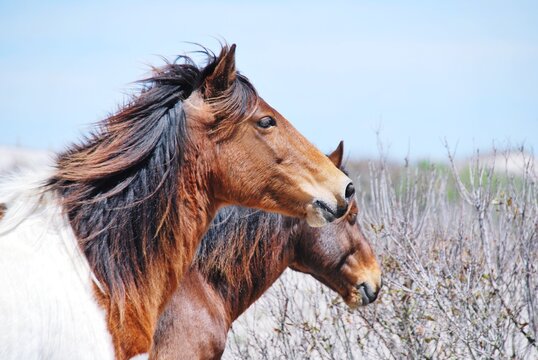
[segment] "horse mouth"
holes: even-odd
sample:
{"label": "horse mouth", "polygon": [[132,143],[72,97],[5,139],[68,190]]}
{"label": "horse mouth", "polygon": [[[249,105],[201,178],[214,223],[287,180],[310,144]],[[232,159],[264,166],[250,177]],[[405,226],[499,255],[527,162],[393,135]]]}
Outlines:
{"label": "horse mouth", "polygon": [[366,282],[357,283],[347,279],[341,279],[338,281],[328,281],[328,279],[314,274],[311,274],[316,278],[338,294],[348,307],[352,310],[371,304],[377,299],[380,290],[374,290],[372,286]]}
{"label": "horse mouth", "polygon": [[368,305],[370,303],[367,298],[361,292],[357,287],[353,286],[349,289],[349,293],[343,298],[345,303],[350,309],[355,310],[359,308],[360,307]]}
{"label": "horse mouth", "polygon": [[314,201],[306,207],[306,220],[309,225],[313,227],[320,227],[332,222],[343,215],[347,209],[347,207],[338,207],[334,208],[324,201],[319,199]]}
{"label": "horse mouth", "polygon": [[368,283],[362,283],[353,285],[348,296],[344,299],[346,303],[350,308],[355,309],[360,306],[364,306],[368,305],[372,303],[377,299],[378,295],[378,291],[373,290],[373,289]]}
{"label": "horse mouth", "polygon": [[346,304],[350,309],[354,310],[360,307],[366,306],[374,302],[377,298],[377,294],[371,287],[371,286],[365,283],[358,284],[349,284],[346,286],[347,290],[345,294],[341,294],[342,298]]}

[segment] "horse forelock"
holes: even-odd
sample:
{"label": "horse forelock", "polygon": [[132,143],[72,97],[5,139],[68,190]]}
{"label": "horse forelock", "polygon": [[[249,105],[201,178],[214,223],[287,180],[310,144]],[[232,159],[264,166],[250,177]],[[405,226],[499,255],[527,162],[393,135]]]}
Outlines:
{"label": "horse forelock", "polygon": [[245,76],[237,73],[237,80],[222,94],[208,100],[215,116],[215,120],[210,133],[218,140],[222,140],[230,137],[237,128],[237,124],[250,118],[257,108],[259,100],[256,90]]}

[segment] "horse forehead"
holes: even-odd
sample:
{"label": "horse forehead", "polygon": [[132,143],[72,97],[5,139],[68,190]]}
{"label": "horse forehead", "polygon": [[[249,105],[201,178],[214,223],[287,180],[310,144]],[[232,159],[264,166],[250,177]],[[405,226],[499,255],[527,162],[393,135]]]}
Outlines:
{"label": "horse forehead", "polygon": [[258,108],[261,110],[270,110],[275,111],[262,97],[258,97]]}
{"label": "horse forehead", "polygon": [[263,98],[259,97],[258,102],[257,113],[261,115],[271,115],[276,118],[280,120],[283,120],[288,121],[287,119],[274,108],[266,102]]}
{"label": "horse forehead", "polygon": [[370,244],[363,234],[357,224],[350,224],[345,215],[343,218],[320,229],[319,239],[315,240],[317,242],[323,245],[325,249],[335,249],[340,252],[347,252],[353,249],[358,250],[360,253],[365,248],[369,248]]}
{"label": "horse forehead", "polygon": [[343,251],[346,251],[352,242],[348,233],[342,224],[333,224],[320,228],[313,228],[307,225],[304,226],[303,236],[301,238],[306,252],[316,253],[320,255],[334,255]]}

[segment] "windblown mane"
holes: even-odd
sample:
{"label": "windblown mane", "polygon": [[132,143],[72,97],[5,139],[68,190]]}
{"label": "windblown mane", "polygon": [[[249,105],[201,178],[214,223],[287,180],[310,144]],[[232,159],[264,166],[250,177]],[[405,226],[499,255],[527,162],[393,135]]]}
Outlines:
{"label": "windblown mane", "polygon": [[[215,68],[221,58],[230,50],[225,45],[218,57],[206,50],[207,65],[199,68],[189,57],[181,56],[173,63],[167,63],[161,68],[154,68],[152,76],[140,82],[142,89],[128,104],[99,124],[97,131],[79,145],[74,145],[58,156],[56,174],[49,182],[49,186],[60,194],[62,204],[91,268],[112,302],[121,307],[127,297],[136,303],[137,294],[150,293],[149,284],[144,282],[154,264],[167,264],[167,254],[177,252],[179,247],[177,240],[181,231],[179,227],[178,182],[184,159],[184,154],[191,141],[187,129],[184,101],[196,90],[204,91],[204,80]],[[234,120],[242,117],[250,111],[257,98],[254,88],[245,77],[238,74],[235,82],[220,96],[206,100],[211,106],[215,120],[208,132],[227,134],[234,126]]]}
{"label": "windblown mane", "polygon": [[239,289],[244,286],[249,287],[255,286],[254,275],[264,274],[268,266],[275,263],[282,254],[290,236],[294,234],[294,227],[300,220],[294,219],[277,214],[235,206],[230,206],[220,210],[198,248],[193,266],[220,287],[226,287],[225,292],[229,289]]}

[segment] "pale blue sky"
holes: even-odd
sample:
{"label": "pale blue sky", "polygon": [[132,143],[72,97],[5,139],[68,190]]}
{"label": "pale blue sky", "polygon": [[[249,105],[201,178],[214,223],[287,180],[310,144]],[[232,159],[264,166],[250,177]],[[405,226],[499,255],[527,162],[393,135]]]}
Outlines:
{"label": "pale blue sky", "polygon": [[477,147],[488,150],[493,142],[526,145],[538,150],[538,1],[304,1],[291,4],[283,1],[248,2],[242,1],[0,1],[0,144],[59,149],[77,138],[94,122],[116,109],[133,82],[147,74],[148,64],[162,64],[158,54],[171,58],[193,48],[187,41],[198,42],[218,51],[218,37],[237,44],[237,67],[251,79],[262,96],[289,119],[295,126],[324,151],[329,151],[343,138],[352,157],[365,157],[377,154],[375,130],[381,129],[381,136],[392,156],[403,159],[409,147],[412,158],[444,158],[442,140],[445,136],[462,157]]}

